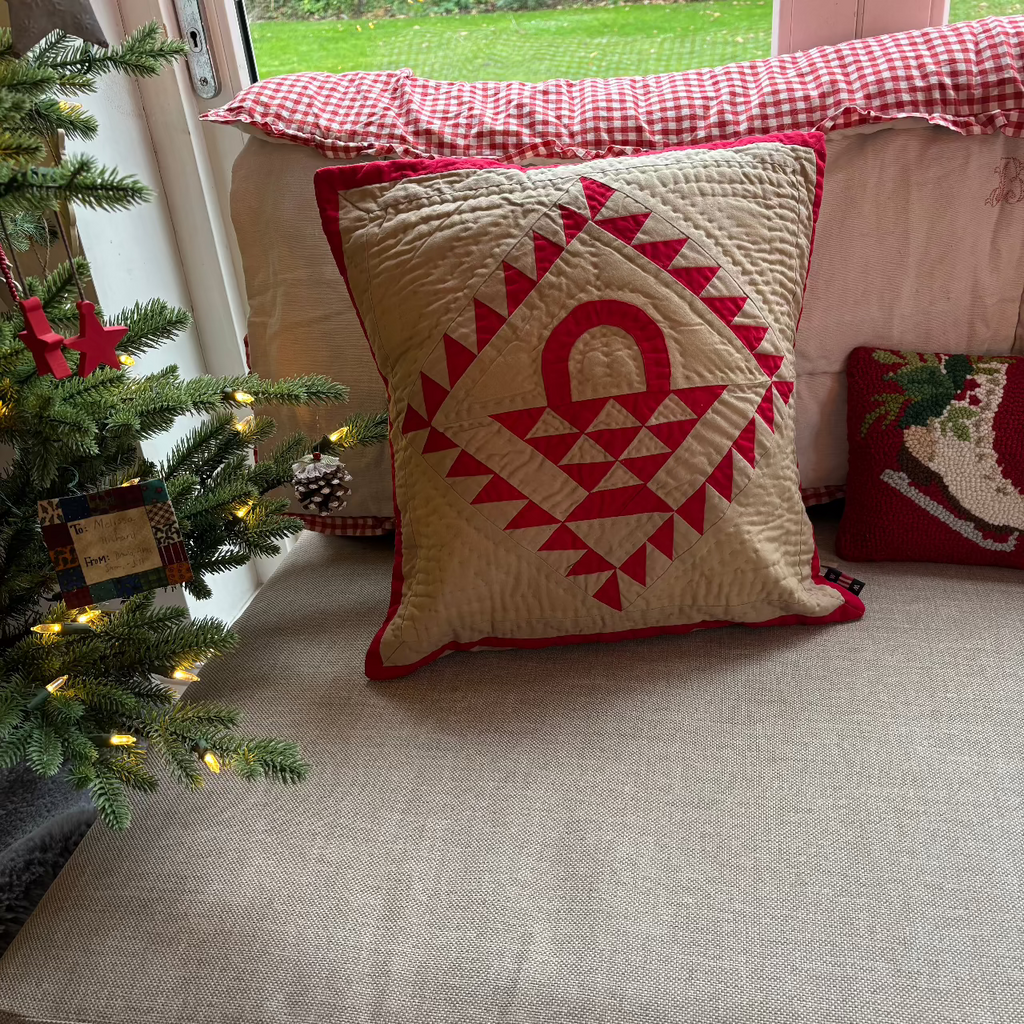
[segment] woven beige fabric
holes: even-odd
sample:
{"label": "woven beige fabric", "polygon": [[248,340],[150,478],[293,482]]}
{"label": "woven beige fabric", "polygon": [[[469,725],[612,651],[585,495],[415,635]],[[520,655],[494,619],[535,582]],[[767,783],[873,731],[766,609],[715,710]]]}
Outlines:
{"label": "woven beige fabric", "polygon": [[237,655],[206,671],[196,693],[242,703],[258,729],[300,736],[317,769],[309,784],[291,791],[250,787],[221,775],[200,798],[167,789],[149,803],[125,838],[94,829],[0,965],[0,1021],[93,1024],[722,1024],[990,1024],[1021,1020],[1024,992],[1021,812],[1024,723],[1021,575],[1011,570],[895,565],[844,566],[867,580],[868,615],[857,624],[750,631],[740,628],[612,645],[450,656],[401,682],[367,685],[357,668],[386,601],[391,556],[385,541],[306,536],[239,624],[245,643]]}

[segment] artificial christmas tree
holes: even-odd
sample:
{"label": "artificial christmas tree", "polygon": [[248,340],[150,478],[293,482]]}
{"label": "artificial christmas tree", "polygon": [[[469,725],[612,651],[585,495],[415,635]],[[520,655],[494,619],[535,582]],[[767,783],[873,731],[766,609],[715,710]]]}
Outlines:
{"label": "artificial christmas tree", "polygon": [[[223,623],[155,603],[152,587],[180,581],[195,598],[210,597],[209,577],[278,551],[282,540],[302,530],[298,520],[287,515],[288,501],[270,493],[292,481],[292,465],[314,450],[333,458],[344,447],[383,440],[385,417],[355,417],[317,443],[297,434],[252,458],[274,433],[274,421],[262,415],[235,416],[255,404],[338,404],[347,398],[346,388],[319,375],[267,383],[254,375],[182,379],[173,365],[148,375],[133,370],[137,358],[188,328],[189,314],[154,298],[105,318],[86,295],[88,263],[71,255],[63,218],[68,204],[113,210],[144,202],[150,194],[144,185],[79,154],[62,158],[58,138],[90,139],[97,131],[96,121],[68,96],[91,91],[101,74],[154,75],[188,49],[150,24],[105,50],[52,32],[23,57],[14,56],[9,33],[0,32],[0,264],[11,298],[0,318],[0,444],[9,450],[0,478],[0,768],[24,761],[43,776],[66,769],[70,783],[89,791],[105,823],[117,829],[129,826],[128,790],[152,791],[162,770],[192,789],[223,766],[245,777],[297,782],[307,769],[294,742],[239,736],[237,711],[177,697],[170,680],[193,680],[193,668],[238,642]],[[168,430],[183,415],[200,418],[159,464],[145,458],[139,444]],[[68,258],[40,278],[25,275],[18,256],[33,247],[56,250],[58,238]],[[138,545],[158,559],[153,568],[138,560]],[[107,570],[114,563],[135,567],[113,578]]]}

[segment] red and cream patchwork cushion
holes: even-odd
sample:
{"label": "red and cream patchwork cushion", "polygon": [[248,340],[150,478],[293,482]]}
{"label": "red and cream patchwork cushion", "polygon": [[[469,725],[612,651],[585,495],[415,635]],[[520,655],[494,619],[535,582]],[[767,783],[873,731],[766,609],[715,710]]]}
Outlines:
{"label": "red and cream patchwork cushion", "polygon": [[860,600],[822,580],[798,485],[793,426],[794,337],[821,189],[825,153],[821,135],[794,133],[743,142],[530,170],[477,160],[395,161],[324,169],[315,178],[327,236],[359,312],[389,393],[398,539],[392,606],[367,658],[366,673],[375,679],[402,675],[450,650],[618,639],[718,625],[840,621],[862,615]]}
{"label": "red and cream patchwork cushion", "polygon": [[848,361],[848,419],[850,466],[846,507],[837,538],[837,549],[842,557],[855,560],[907,560],[1024,567],[1024,361],[1024,357],[901,352],[885,349],[856,348]]}

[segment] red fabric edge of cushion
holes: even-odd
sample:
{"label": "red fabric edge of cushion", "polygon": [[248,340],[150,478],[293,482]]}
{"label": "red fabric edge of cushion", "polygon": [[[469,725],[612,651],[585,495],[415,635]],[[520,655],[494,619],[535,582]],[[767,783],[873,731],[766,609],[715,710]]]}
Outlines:
{"label": "red fabric edge of cushion", "polygon": [[[844,602],[826,616],[787,615],[757,623],[738,623],[727,620],[713,620],[688,624],[655,626],[611,632],[539,638],[486,637],[470,642],[450,641],[414,663],[390,667],[384,665],[379,649],[385,633],[400,609],[404,585],[401,513],[397,501],[394,452],[389,430],[395,522],[395,551],[389,609],[366,654],[364,672],[370,680],[385,680],[403,677],[453,651],[467,651],[482,647],[505,649],[534,649],[590,642],[613,642],[667,635],[680,635],[703,629],[740,625],[751,629],[769,626],[824,624],[859,619],[866,611],[861,599],[821,576],[817,544],[812,547],[811,572],[814,585],[830,587],[841,595]],[[319,169],[314,175],[314,185],[323,228],[365,335],[366,330],[349,282],[339,227],[339,193],[359,187],[456,170],[506,168],[528,173],[526,168],[490,160],[449,158],[384,161]],[[816,154],[816,176],[811,249],[822,197],[826,152],[824,135],[816,132],[790,132],[674,148],[660,152],[733,148],[767,142],[810,147]],[[389,384],[370,345],[374,360],[391,404]]]}

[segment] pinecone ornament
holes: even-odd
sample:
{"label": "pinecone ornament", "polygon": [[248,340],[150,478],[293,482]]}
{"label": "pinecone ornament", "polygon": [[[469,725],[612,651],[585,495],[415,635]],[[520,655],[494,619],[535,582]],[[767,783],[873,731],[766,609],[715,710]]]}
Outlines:
{"label": "pinecone ornament", "polygon": [[339,512],[347,504],[346,498],[352,492],[347,485],[352,479],[344,464],[334,457],[316,452],[293,464],[293,482],[296,495],[303,508],[310,512],[323,516]]}

